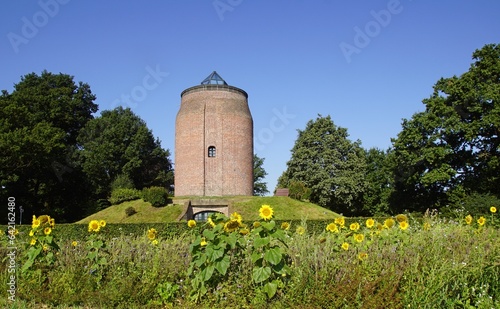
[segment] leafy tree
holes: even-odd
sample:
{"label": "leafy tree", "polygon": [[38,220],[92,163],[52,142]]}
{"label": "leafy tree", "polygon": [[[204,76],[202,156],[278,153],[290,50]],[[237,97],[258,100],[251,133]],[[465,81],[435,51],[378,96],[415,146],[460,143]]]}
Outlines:
{"label": "leafy tree", "polygon": [[135,188],[140,189],[151,186],[162,186],[166,187],[170,185],[167,181],[173,177],[166,176],[172,173],[169,151],[161,148],[160,141],[154,138],[152,133],[147,127],[145,122],[128,108],[117,107],[113,110],[103,111],[101,116],[90,121],[81,131],[78,140],[82,147],[78,154],[80,164],[84,172],[89,176],[99,195],[105,197],[109,195],[112,182],[118,179],[129,177]]}
{"label": "leafy tree", "polygon": [[365,151],[367,168],[365,172],[366,174],[365,178],[367,182],[366,190],[364,193],[363,214],[368,215],[387,214],[391,212],[390,209],[389,198],[393,190],[393,180],[391,166],[391,152],[381,150],[376,148],[372,148]]}
{"label": "leafy tree", "polygon": [[311,189],[310,201],[338,212],[342,212],[346,214],[358,214],[362,208],[362,197],[367,185],[364,178],[366,165],[364,151],[361,147],[359,141],[353,142],[348,139],[347,129],[335,126],[330,116],[323,117],[319,114],[316,120],[310,120],[307,124],[305,130],[298,130],[298,137],[292,150],[292,157],[287,163],[287,169],[280,177],[278,181],[278,187],[288,187],[292,181],[299,181],[304,183],[306,187]]}
{"label": "leafy tree", "polygon": [[263,196],[267,193],[269,193],[268,189],[267,188],[267,183],[263,181],[263,180],[267,174],[267,173],[263,167],[263,164],[265,159],[258,157],[255,153],[254,155],[253,164],[254,190],[253,196]]}
{"label": "leafy tree", "polygon": [[395,193],[393,197],[393,204],[404,202],[413,210],[424,210],[430,207],[441,207],[447,204],[458,191],[468,194],[473,192],[500,195],[500,79],[500,45],[490,44],[473,53],[473,62],[468,72],[458,77],[442,78],[435,84],[433,94],[422,102],[426,107],[424,112],[417,113],[409,120],[403,120],[402,130],[393,141],[395,157]]}
{"label": "leafy tree", "polygon": [[88,195],[89,187],[84,174],[74,166],[72,155],[78,147],[76,137],[79,131],[98,109],[94,102],[95,98],[88,85],[81,82],[77,85],[71,76],[64,74],[52,74],[44,70],[40,76],[34,73],[25,75],[10,94],[4,89],[0,98],[0,163],[1,195],[3,199],[9,196],[15,197],[18,205],[22,205],[24,209],[24,219],[29,220],[31,214],[47,213],[63,221],[79,215],[84,207],[83,197]]}

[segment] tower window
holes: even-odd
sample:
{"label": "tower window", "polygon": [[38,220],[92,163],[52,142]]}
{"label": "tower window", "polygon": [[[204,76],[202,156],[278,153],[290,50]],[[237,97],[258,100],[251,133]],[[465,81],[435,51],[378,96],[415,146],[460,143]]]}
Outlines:
{"label": "tower window", "polygon": [[215,157],[216,155],[216,150],[215,146],[209,146],[208,149],[208,157]]}

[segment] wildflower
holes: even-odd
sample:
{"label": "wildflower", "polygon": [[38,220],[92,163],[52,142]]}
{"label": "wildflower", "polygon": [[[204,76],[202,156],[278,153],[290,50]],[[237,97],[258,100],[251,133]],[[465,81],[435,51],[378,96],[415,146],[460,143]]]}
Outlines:
{"label": "wildflower", "polygon": [[72,241],[71,245],[74,247],[76,247],[78,244],[78,242],[76,241]]}
{"label": "wildflower", "polygon": [[289,222],[283,222],[281,225],[281,229],[286,230],[287,230],[291,227],[290,226]]}
{"label": "wildflower", "polygon": [[358,259],[361,261],[366,260],[368,258],[368,254],[366,252],[362,252],[358,254]]}
{"label": "wildflower", "polygon": [[408,222],[406,221],[403,221],[399,222],[399,228],[402,230],[407,230],[409,226]]}
{"label": "wildflower", "polygon": [[355,240],[355,241],[360,243],[363,242],[364,238],[364,234],[354,234],[353,237]]}
{"label": "wildflower", "polygon": [[359,230],[360,226],[360,224],[356,222],[351,224],[350,225],[350,230],[355,231]]}
{"label": "wildflower", "polygon": [[305,232],[305,228],[302,226],[298,226],[296,230],[296,233],[300,235],[303,235]]}
{"label": "wildflower", "polygon": [[200,245],[202,246],[206,246],[207,244],[207,242],[205,238],[203,237],[201,240]]}
{"label": "wildflower", "polygon": [[407,222],[407,216],[403,214],[400,214],[396,215],[396,221],[399,223],[403,222]]}
{"label": "wildflower", "polygon": [[428,230],[430,230],[431,226],[429,222],[425,222],[423,225],[423,229],[427,231]]}
{"label": "wildflower", "polygon": [[492,213],[496,213],[497,212],[497,208],[495,206],[491,206],[490,208],[490,212]]}
{"label": "wildflower", "polygon": [[157,239],[154,239],[151,243],[154,245],[158,245],[158,243],[159,243]]}
{"label": "wildflower", "polygon": [[346,251],[349,249],[349,243],[345,242],[341,245],[341,248]]}
{"label": "wildflower", "polygon": [[207,222],[212,228],[215,227],[215,223],[213,221],[211,217],[210,216],[207,220]]}
{"label": "wildflower", "polygon": [[262,219],[266,220],[270,220],[272,218],[273,214],[273,209],[268,205],[262,205],[260,209],[259,210],[259,215]]}
{"label": "wildflower", "polygon": [[327,225],[326,230],[332,232],[338,233],[339,231],[337,225],[335,223],[331,223]]}
{"label": "wildflower", "polygon": [[236,212],[235,212],[231,214],[230,219],[233,219],[239,222],[240,224],[242,221],[242,216]]}
{"label": "wildflower", "polygon": [[474,218],[470,215],[468,215],[465,217],[465,221],[467,225],[470,225],[472,223],[473,219]]}
{"label": "wildflower", "polygon": [[393,227],[395,224],[395,223],[394,219],[390,218],[389,218],[385,220],[384,223],[384,227],[389,229]]}
{"label": "wildflower", "polygon": [[88,227],[88,231],[91,232],[99,232],[100,228],[100,225],[98,220],[91,220],[89,223]]}
{"label": "wildflower", "polygon": [[48,247],[45,243],[42,248],[44,252],[45,250],[45,252],[48,251],[49,248]]}
{"label": "wildflower", "polygon": [[99,222],[99,226],[101,227],[105,227],[106,226],[106,222],[104,220],[100,220]]}
{"label": "wildflower", "polygon": [[337,217],[336,219],[335,217],[334,223],[340,226],[340,227],[344,227],[345,223],[345,218],[343,217]]}
{"label": "wildflower", "polygon": [[187,223],[188,227],[192,228],[196,226],[196,221],[191,219],[191,221],[190,219]]}
{"label": "wildflower", "polygon": [[477,220],[477,223],[481,226],[482,226],[486,223],[486,219],[482,216]]}
{"label": "wildflower", "polygon": [[368,228],[372,228],[375,224],[375,222],[372,218],[368,218],[370,219],[367,219],[365,223]]}
{"label": "wildflower", "polygon": [[235,219],[231,219],[233,220],[230,220],[224,224],[224,230],[229,233],[230,233],[236,230],[240,225],[240,223]]}
{"label": "wildflower", "polygon": [[46,227],[44,230],[44,234],[46,235],[50,235],[50,234],[52,230],[50,227]]}
{"label": "wildflower", "polygon": [[[39,227],[41,223],[39,219],[35,219],[34,219],[32,223],[32,228],[35,229]],[[35,218],[35,216],[33,217]]]}
{"label": "wildflower", "polygon": [[152,241],[156,238],[157,231],[155,230],[157,229],[152,228],[148,230],[147,235],[148,239]]}
{"label": "wildflower", "polygon": [[253,223],[253,227],[256,228],[260,227],[260,222],[256,221]]}
{"label": "wildflower", "polygon": [[33,246],[36,244],[37,240],[34,238],[32,238],[30,242],[30,245]]}

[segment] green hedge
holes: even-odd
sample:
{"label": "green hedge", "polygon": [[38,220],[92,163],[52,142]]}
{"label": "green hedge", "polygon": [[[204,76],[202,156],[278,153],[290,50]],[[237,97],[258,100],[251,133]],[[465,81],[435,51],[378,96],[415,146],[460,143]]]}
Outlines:
{"label": "green hedge", "polygon": [[136,189],[123,188],[119,188],[112,191],[111,196],[109,199],[109,202],[114,205],[122,203],[122,202],[134,200],[142,198],[142,196],[141,191],[140,191]]}
{"label": "green hedge", "polygon": [[161,187],[150,187],[148,188],[144,188],[142,191],[142,197],[145,202],[149,202],[152,206],[157,207],[166,205],[168,201],[168,192],[165,188]]}

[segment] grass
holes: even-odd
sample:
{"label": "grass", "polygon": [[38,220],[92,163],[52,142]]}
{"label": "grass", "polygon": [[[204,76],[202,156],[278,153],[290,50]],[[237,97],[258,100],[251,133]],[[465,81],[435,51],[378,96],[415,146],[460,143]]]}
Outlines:
{"label": "grass", "polygon": [[[138,200],[130,201],[108,207],[77,222],[76,223],[86,224],[92,220],[96,219],[99,220],[104,220],[109,223],[155,223],[174,222],[178,218],[182,211],[182,205],[170,205],[162,207],[154,207],[149,203],[140,199]],[[127,217],[124,210],[133,206],[137,213],[131,216]]]}
{"label": "grass", "polygon": [[[243,216],[246,220],[259,220],[258,211],[262,204],[271,204],[276,214],[275,219],[280,220],[298,220],[302,219],[313,220],[324,220],[331,219],[340,216],[336,213],[312,203],[295,200],[288,197],[262,197],[255,196],[251,197],[237,197],[223,198],[232,202],[230,212],[237,212]],[[111,206],[103,210],[81,220],[75,223],[86,224],[94,219],[103,220],[109,223],[159,223],[172,222],[176,221],[182,212],[183,206],[175,204],[162,207],[154,207],[140,199]],[[137,213],[129,217],[125,216],[125,209],[129,207],[134,207]],[[191,197],[194,199],[200,197]]]}

